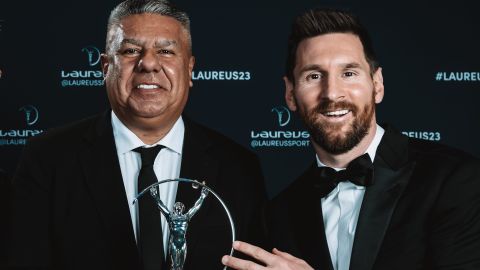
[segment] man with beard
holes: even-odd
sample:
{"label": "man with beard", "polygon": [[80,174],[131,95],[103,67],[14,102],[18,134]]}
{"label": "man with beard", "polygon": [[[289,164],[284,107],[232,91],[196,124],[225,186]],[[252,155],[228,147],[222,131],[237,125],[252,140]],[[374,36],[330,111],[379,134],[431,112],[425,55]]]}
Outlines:
{"label": "man with beard", "polygon": [[[46,135],[36,137],[27,144],[13,182],[12,243],[9,249],[9,264],[14,269],[101,269],[150,270],[169,269],[167,249],[168,225],[151,196],[144,196],[134,205],[133,200],[146,187],[161,180],[181,177],[203,181],[225,201],[235,219],[237,238],[253,241],[262,241],[257,228],[261,226],[260,208],[266,198],[259,162],[254,154],[220,134],[196,123],[182,115],[192,83],[192,71],[195,60],[192,54],[189,16],[165,0],[129,0],[119,4],[110,14],[107,27],[106,52],[102,56],[102,66],[108,98],[112,109],[104,113],[61,128],[48,131]],[[221,269],[221,255],[232,247],[230,225],[221,204],[208,198],[190,224],[188,238],[189,247],[184,269]],[[170,210],[176,202],[182,202],[188,207],[193,206],[201,190],[173,182],[159,186],[159,197]]]}
{"label": "man with beard", "polygon": [[[266,265],[268,269],[372,270],[401,269],[480,269],[480,162],[467,154],[435,143],[408,138],[387,126],[381,127],[376,123],[375,104],[380,103],[384,95],[382,71],[377,62],[368,34],[355,16],[343,11],[316,9],[303,14],[294,21],[289,41],[286,76],[286,101],[290,109],[299,113],[310,133],[316,156],[314,164],[290,186],[271,201],[266,210],[266,222],[273,249],[272,253],[244,242],[235,242],[234,248],[247,254]],[[221,261],[234,269],[265,269],[261,264],[226,256]]]}

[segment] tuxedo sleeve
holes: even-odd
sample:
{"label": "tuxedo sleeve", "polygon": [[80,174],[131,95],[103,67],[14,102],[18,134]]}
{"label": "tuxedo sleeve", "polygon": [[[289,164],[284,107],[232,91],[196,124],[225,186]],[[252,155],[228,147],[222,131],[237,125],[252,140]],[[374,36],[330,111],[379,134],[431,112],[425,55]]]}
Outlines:
{"label": "tuxedo sleeve", "polygon": [[49,269],[50,265],[51,237],[50,210],[53,202],[50,199],[50,188],[49,179],[45,163],[47,163],[45,157],[37,146],[28,144],[24,150],[16,173],[12,183],[11,214],[11,227],[10,225],[11,237],[9,245],[8,265],[14,269]]}
{"label": "tuxedo sleeve", "polygon": [[245,229],[245,232],[239,234],[244,236],[244,238],[239,240],[245,241],[260,247],[266,248],[266,233],[265,231],[263,210],[266,204],[267,198],[263,175],[258,157],[254,156],[250,161],[247,167],[249,169],[242,172],[242,178],[246,180],[248,179],[248,184],[241,187],[245,190],[237,191],[245,196],[237,202],[244,204],[237,206],[238,208],[251,209],[251,212],[244,212],[244,217],[241,219],[245,220],[245,226],[241,226]]}
{"label": "tuxedo sleeve", "polygon": [[432,218],[431,245],[431,254],[433,269],[440,269],[444,270],[449,269],[463,270],[472,269],[480,269],[480,162],[477,160],[471,160],[460,165],[454,170],[444,183],[433,213]]}
{"label": "tuxedo sleeve", "polygon": [[7,245],[9,237],[9,233],[8,228],[11,219],[10,216],[11,209],[10,208],[10,195],[11,185],[6,173],[0,168],[0,214],[7,218],[0,221],[0,270],[5,265],[7,257],[6,256],[8,248]]}

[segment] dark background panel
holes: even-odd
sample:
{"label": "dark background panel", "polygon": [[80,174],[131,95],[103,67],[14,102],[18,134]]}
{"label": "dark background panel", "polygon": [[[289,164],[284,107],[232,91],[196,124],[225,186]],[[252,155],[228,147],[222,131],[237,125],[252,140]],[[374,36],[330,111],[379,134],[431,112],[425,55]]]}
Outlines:
{"label": "dark background panel", "polygon": [[[277,193],[314,160],[313,150],[307,146],[257,146],[253,144],[268,141],[294,141],[305,144],[308,139],[276,138],[277,134],[298,134],[304,131],[302,124],[294,114],[283,111],[285,106],[283,76],[286,51],[286,42],[292,18],[306,9],[317,6],[325,6],[349,9],[358,14],[370,31],[383,71],[385,86],[385,99],[377,108],[379,123],[387,122],[411,136],[436,140],[480,156],[479,129],[480,108],[477,104],[480,99],[480,73],[475,81],[452,80],[450,75],[459,76],[466,72],[480,72],[478,47],[480,49],[478,5],[473,1],[451,3],[447,6],[401,2],[367,1],[318,1],[302,0],[277,3],[265,3],[258,1],[179,0],[174,2],[189,12],[192,22],[193,50],[196,60],[194,86],[191,90],[186,112],[188,116],[227,135],[258,154],[262,162],[270,195]],[[88,0],[79,2],[50,1],[46,3],[38,1],[26,4],[19,1],[3,1],[0,5],[0,115],[0,165],[9,175],[13,173],[25,140],[38,133],[106,110],[108,106],[104,87],[100,85],[98,55],[104,49],[106,25],[108,14],[117,1],[99,1]],[[214,73],[237,74],[238,79],[206,80]],[[89,81],[93,86],[61,86],[66,81]],[[261,138],[259,134],[267,134],[269,138]]]}

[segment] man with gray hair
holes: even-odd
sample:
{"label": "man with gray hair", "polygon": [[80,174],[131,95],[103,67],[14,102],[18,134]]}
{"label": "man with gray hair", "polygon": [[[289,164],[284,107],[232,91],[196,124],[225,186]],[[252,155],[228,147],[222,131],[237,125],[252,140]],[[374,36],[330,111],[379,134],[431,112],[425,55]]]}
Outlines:
{"label": "man with gray hair", "polygon": [[[106,113],[54,130],[33,139],[26,146],[13,183],[13,213],[9,265],[17,269],[167,269],[166,248],[169,235],[168,226],[151,196],[144,196],[137,205],[132,204],[138,193],[151,184],[164,179],[182,178],[199,179],[218,193],[229,207],[235,220],[238,238],[256,243],[261,241],[262,235],[258,232],[261,206],[266,198],[259,163],[255,155],[220,134],[197,124],[182,115],[192,83],[192,70],[196,59],[192,55],[189,16],[166,1],[152,0],[133,0],[120,3],[111,13],[108,24],[105,53],[101,59],[107,93],[111,108]],[[190,225],[188,254],[184,269],[221,269],[220,257],[231,248],[230,227],[222,206],[208,198]],[[170,210],[176,200],[190,207],[198,197],[199,191],[175,181],[160,186],[159,196]]]}

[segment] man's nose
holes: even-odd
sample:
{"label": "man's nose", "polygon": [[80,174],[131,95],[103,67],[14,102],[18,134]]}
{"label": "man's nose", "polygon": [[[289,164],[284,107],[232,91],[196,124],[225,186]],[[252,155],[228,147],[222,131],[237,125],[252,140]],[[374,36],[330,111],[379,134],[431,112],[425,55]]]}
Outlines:
{"label": "man's nose", "polygon": [[139,72],[159,72],[161,68],[160,58],[157,54],[155,50],[146,50],[142,55],[138,63],[137,67]]}
{"label": "man's nose", "polygon": [[338,77],[332,75],[328,75],[327,80],[324,80],[324,85],[322,86],[321,97],[323,99],[328,99],[334,101],[340,100],[344,98],[345,98],[345,91],[340,78],[336,78]]}

